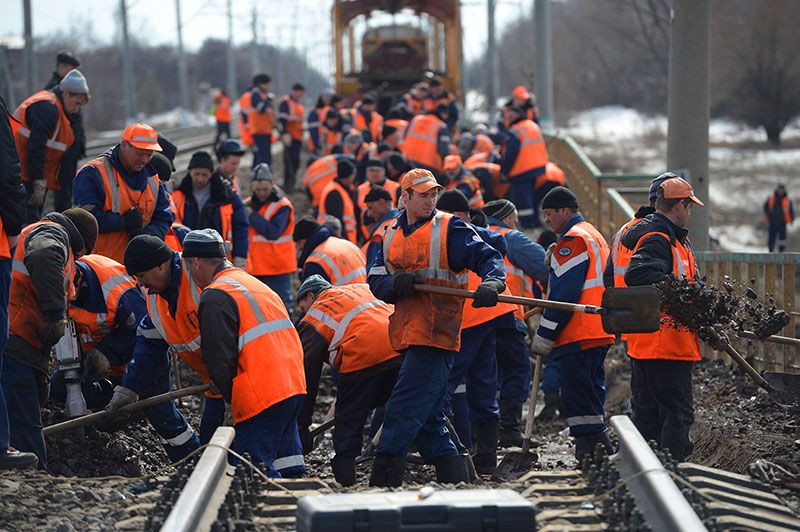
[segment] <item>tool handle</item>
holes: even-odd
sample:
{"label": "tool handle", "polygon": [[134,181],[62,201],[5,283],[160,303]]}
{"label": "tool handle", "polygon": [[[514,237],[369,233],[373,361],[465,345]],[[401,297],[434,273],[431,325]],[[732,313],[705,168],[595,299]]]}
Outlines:
{"label": "tool handle", "polygon": [[[190,395],[202,393],[210,389],[211,384],[203,384],[172,391],[144,399],[121,407],[117,412],[132,412],[167,402],[171,400]],[[43,429],[43,433],[45,436],[95,423],[104,421],[115,414],[105,410],[78,417],[59,423],[48,426]]]}
{"label": "tool handle", "polygon": [[744,358],[729,342],[725,348],[725,352],[752,378],[757,385],[769,392],[772,388],[766,381]]}
{"label": "tool handle", "polygon": [[333,418],[324,421],[324,422],[310,432],[310,437],[314,438],[324,433],[329,429],[334,426],[335,422]]}
{"label": "tool handle", "polygon": [[541,307],[536,307],[524,313],[524,318],[527,319],[531,317],[542,313],[544,309]]}
{"label": "tool handle", "polygon": [[[507,295],[501,295],[498,295],[498,302],[535,307],[540,307],[572,312],[578,312],[601,315],[606,313],[606,308],[590,305],[576,304],[563,302]],[[474,293],[472,291],[415,283],[414,286],[415,291],[426,293],[448,296],[474,299]]]}
{"label": "tool handle", "polygon": [[763,341],[777,343],[787,345],[800,346],[800,339],[791,337],[774,335],[764,338],[759,338],[756,334],[751,331],[743,331],[743,332],[734,333],[740,337],[750,339]]}
{"label": "tool handle", "polygon": [[527,453],[531,443],[531,439],[535,418],[535,411],[542,373],[543,357],[539,355],[536,355],[535,367],[534,372],[531,390],[529,398],[524,435],[522,446],[522,454]]}

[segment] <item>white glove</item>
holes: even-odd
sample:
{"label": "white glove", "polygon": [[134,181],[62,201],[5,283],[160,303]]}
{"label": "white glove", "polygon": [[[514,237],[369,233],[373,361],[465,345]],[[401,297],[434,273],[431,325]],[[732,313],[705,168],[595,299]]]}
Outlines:
{"label": "white glove", "polygon": [[37,179],[32,182],[32,192],[30,197],[27,202],[27,205],[33,207],[41,207],[44,203],[44,198],[46,190],[46,183],[44,179]]}
{"label": "white glove", "polygon": [[130,389],[123,386],[116,386],[112,397],[105,409],[110,412],[115,412],[124,406],[138,401],[139,397],[137,393]]}
{"label": "white glove", "polygon": [[550,244],[546,251],[545,262],[545,266],[549,268],[553,252],[557,244],[557,243],[553,242],[555,243]]}
{"label": "white glove", "polygon": [[532,345],[532,351],[536,354],[544,357],[550,354],[554,347],[554,341],[546,339],[538,334],[537,333],[534,337]]}
{"label": "white glove", "polygon": [[105,355],[100,351],[96,349],[92,349],[84,356],[84,377],[87,377],[91,375],[105,375],[111,368],[111,364]]}
{"label": "white glove", "polygon": [[235,267],[242,269],[244,269],[246,265],[246,258],[242,257],[233,257],[233,263]]}

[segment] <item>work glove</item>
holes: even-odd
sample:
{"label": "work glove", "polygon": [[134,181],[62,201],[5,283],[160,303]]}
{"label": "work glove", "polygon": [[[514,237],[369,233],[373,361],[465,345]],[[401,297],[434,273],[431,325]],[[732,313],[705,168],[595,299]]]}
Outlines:
{"label": "work glove", "polygon": [[244,257],[233,257],[233,263],[235,267],[242,269],[244,269],[246,265],[246,258]]}
{"label": "work glove", "polygon": [[59,320],[47,323],[39,329],[38,334],[43,346],[43,350],[48,353],[53,346],[54,346],[65,333],[67,321],[64,319]]}
{"label": "work glove", "polygon": [[497,305],[499,293],[505,290],[505,283],[499,280],[491,279],[482,282],[476,289],[474,292],[474,299],[471,305],[475,308],[488,307],[492,307]]}
{"label": "work glove", "polygon": [[557,243],[554,242],[547,248],[545,258],[545,266],[549,268],[552,256],[552,255],[557,244]]}
{"label": "work glove", "polygon": [[300,428],[299,431],[300,438],[304,455],[309,454],[313,450],[314,446],[314,439],[311,435],[307,427],[303,428]]}
{"label": "work glove", "polygon": [[112,397],[105,409],[107,411],[111,413],[118,413],[119,409],[126,405],[131,404],[139,400],[139,395],[130,389],[120,385],[119,385],[114,388],[114,392]]}
{"label": "work glove", "polygon": [[537,333],[534,337],[531,348],[534,353],[540,356],[545,357],[550,354],[554,347],[554,341],[546,339],[538,334]]}
{"label": "work glove", "polygon": [[284,146],[289,147],[291,145],[292,139],[290,134],[288,133],[284,133],[281,137],[282,142]]}
{"label": "work glove", "polygon": [[414,291],[414,276],[412,272],[396,271],[392,277],[392,287],[394,295],[399,299],[404,299],[413,297]]}
{"label": "work glove", "polygon": [[111,365],[107,357],[102,352],[97,349],[91,349],[85,356],[83,361],[84,367],[82,377],[83,375],[83,380],[87,380],[89,376],[94,375],[104,376],[111,369]]}
{"label": "work glove", "polygon": [[140,234],[144,225],[144,221],[138,209],[133,208],[122,214],[125,224],[125,230],[132,236],[136,236],[132,233]]}
{"label": "work glove", "polygon": [[27,205],[31,207],[40,207],[44,204],[44,200],[46,189],[46,183],[44,179],[38,179],[31,182],[32,191],[31,196],[28,198]]}

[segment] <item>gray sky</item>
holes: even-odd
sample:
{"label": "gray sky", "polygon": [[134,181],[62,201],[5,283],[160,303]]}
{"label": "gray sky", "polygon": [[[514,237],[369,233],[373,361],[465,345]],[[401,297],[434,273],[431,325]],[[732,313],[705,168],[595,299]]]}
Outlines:
{"label": "gray sky", "polygon": [[[251,41],[250,21],[252,8],[257,5],[260,41],[280,47],[294,47],[305,51],[309,62],[326,74],[331,67],[330,50],[331,29],[330,18],[331,0],[232,0],[234,19],[234,39],[238,44]],[[119,0],[31,0],[33,15],[33,31],[35,37],[43,37],[58,31],[65,32],[90,24],[96,38],[107,43],[116,38],[118,23],[114,17],[119,5]],[[175,44],[176,14],[174,0],[128,0],[129,32],[134,35],[145,35],[145,40],[153,44]],[[190,49],[196,49],[208,37],[227,38],[226,0],[181,0],[184,45]],[[479,55],[486,42],[486,0],[463,0],[462,5],[462,19],[464,38],[463,48],[467,61]],[[21,35],[23,30],[22,0],[0,0],[0,37]],[[532,0],[501,0],[497,2],[496,21],[499,35],[503,26],[531,9]]]}

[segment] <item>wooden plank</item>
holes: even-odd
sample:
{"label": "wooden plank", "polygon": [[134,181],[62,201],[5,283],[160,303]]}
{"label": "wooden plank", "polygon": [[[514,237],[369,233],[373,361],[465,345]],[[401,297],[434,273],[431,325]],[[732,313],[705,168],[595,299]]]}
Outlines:
{"label": "wooden plank", "polygon": [[[766,264],[764,267],[764,292],[767,297],[776,296],[777,264]],[[765,346],[765,359],[764,361],[765,369],[771,371],[776,371],[778,358],[783,358],[778,356],[780,348],[778,345],[770,343]]]}
{"label": "wooden plank", "polygon": [[[763,293],[763,274],[762,272],[763,266],[756,263],[747,261],[747,285],[758,293]],[[750,346],[744,351],[751,353],[753,357],[754,367],[758,370],[764,370],[765,352],[765,342],[749,342]],[[755,279],[755,283],[750,282]]]}
{"label": "wooden plank", "polygon": [[[795,309],[796,295],[796,264],[784,264],[782,269],[783,301],[783,309],[789,313],[791,317],[790,323],[783,330],[783,334],[791,337],[795,337],[796,331],[796,319],[793,313]],[[797,373],[796,362],[797,348],[794,346],[784,346],[784,366],[782,371],[790,373]]]}

